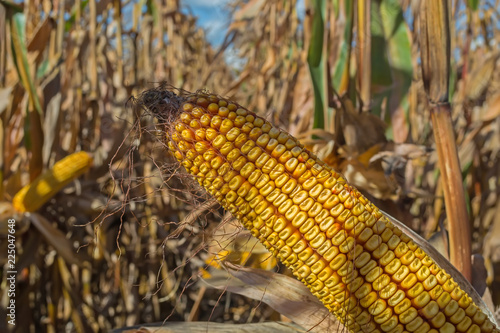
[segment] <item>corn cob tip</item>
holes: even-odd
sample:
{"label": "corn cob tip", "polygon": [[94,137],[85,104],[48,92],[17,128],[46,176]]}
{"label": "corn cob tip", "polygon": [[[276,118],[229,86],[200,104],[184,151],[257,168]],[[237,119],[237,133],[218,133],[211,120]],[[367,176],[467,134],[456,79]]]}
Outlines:
{"label": "corn cob tip", "polygon": [[[165,84],[163,84],[158,87],[146,91],[141,94],[138,99],[134,101],[137,105],[142,107],[147,111],[152,113],[152,115],[160,120],[168,122],[170,120],[174,119],[178,114],[182,104],[187,101],[186,95],[190,93],[183,90],[175,88]],[[174,91],[178,91],[177,95]]]}

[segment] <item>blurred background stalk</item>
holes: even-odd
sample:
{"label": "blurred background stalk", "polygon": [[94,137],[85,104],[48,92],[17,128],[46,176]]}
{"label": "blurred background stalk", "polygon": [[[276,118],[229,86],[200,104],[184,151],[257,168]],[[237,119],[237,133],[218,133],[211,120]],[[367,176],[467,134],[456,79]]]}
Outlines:
{"label": "blurred background stalk", "polygon": [[464,192],[462,176],[451,115],[451,109],[449,101],[450,55],[450,32],[448,0],[422,0],[422,8],[420,16],[420,43],[423,81],[431,110],[431,117],[438,156],[438,162],[441,181],[443,185],[445,205],[447,216],[449,235],[450,260],[470,282],[472,277],[471,264],[471,247],[470,226]]}

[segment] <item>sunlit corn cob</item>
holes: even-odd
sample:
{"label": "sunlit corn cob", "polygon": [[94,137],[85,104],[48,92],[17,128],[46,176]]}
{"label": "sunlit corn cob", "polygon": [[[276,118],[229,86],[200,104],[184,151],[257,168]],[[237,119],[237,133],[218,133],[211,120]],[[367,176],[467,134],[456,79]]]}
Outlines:
{"label": "sunlit corn cob", "polygon": [[214,95],[201,92],[178,96],[169,91],[160,89],[144,93],[141,101],[160,121],[159,125],[166,133],[168,147],[190,174],[232,214],[300,279],[351,332],[470,332],[500,332],[490,316],[481,310],[454,280],[405,234],[386,218],[383,213],[354,188],[346,183],[346,179],[320,160],[290,135],[237,104]]}
{"label": "sunlit corn cob", "polygon": [[17,192],[13,199],[13,207],[19,212],[32,212],[38,209],[58,192],[72,181],[88,170],[92,163],[92,158],[87,152],[77,152],[66,157],[55,163],[52,169],[48,170],[35,179],[32,183],[27,185]]}

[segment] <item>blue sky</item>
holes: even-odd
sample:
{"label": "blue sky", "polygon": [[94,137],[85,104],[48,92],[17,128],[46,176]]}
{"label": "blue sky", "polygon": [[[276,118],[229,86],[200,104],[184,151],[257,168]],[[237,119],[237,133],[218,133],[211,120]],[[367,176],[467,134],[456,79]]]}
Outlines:
{"label": "blue sky", "polygon": [[[208,40],[215,46],[219,46],[223,41],[226,32],[230,22],[230,13],[227,7],[227,3],[231,2],[231,0],[182,0],[182,6],[184,11],[190,11],[194,16],[198,17],[198,25],[204,28],[207,32]],[[297,0],[297,9],[300,17],[305,12],[305,8],[304,0]]]}
{"label": "blue sky", "polygon": [[214,46],[218,46],[223,42],[230,20],[230,13],[226,4],[231,0],[182,0],[182,5],[183,11],[191,13],[198,18],[197,24],[206,30],[208,39]]}

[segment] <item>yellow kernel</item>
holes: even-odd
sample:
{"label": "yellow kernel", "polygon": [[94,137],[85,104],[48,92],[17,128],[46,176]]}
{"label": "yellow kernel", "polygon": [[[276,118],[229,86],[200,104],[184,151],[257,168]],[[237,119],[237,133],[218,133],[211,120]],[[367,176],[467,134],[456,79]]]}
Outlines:
{"label": "yellow kernel", "polygon": [[304,279],[305,278],[311,273],[311,268],[306,265],[302,265],[298,270],[294,272],[294,276],[296,274],[300,279]]}
{"label": "yellow kernel", "polygon": [[359,300],[359,304],[363,307],[366,308],[368,307],[375,302],[378,298],[377,292],[373,291],[363,298]]}
{"label": "yellow kernel", "polygon": [[[364,325],[368,324],[371,321],[372,317],[367,311],[362,311],[362,313],[358,316],[355,319],[356,323],[364,327]],[[356,332],[359,331],[361,330],[356,330]]]}
{"label": "yellow kernel", "polygon": [[307,194],[307,198],[303,201],[301,202],[299,206],[301,209],[302,210],[308,212],[310,210],[314,203],[314,199],[310,198]]}
{"label": "yellow kernel", "polygon": [[366,281],[371,283],[377,279],[381,275],[383,271],[382,268],[378,267],[374,267],[369,273],[365,275],[365,277]]}
{"label": "yellow kernel", "polygon": [[364,298],[366,296],[372,291],[372,287],[371,284],[367,283],[363,283],[357,290],[354,294],[358,299]]}
{"label": "yellow kernel", "polygon": [[439,330],[440,333],[454,333],[456,330],[455,326],[448,322],[446,322]]}
{"label": "yellow kernel", "polygon": [[[298,206],[296,205],[292,205],[291,207],[284,212],[285,216],[289,221],[295,218],[295,217],[298,213],[300,210]],[[290,201],[288,199],[284,204]],[[281,210],[281,205],[280,208]],[[280,212],[281,214],[281,211]]]}
{"label": "yellow kernel", "polygon": [[457,311],[459,308],[458,302],[452,299],[447,305],[444,309],[444,312],[448,317],[454,315]]}
{"label": "yellow kernel", "polygon": [[285,151],[278,159],[280,163],[285,164],[288,160],[292,158],[292,154],[289,150],[285,150]]}
{"label": "yellow kernel", "polygon": [[419,282],[417,283],[407,291],[407,295],[412,298],[414,298],[421,294],[424,290],[423,285]]}
{"label": "yellow kernel", "polygon": [[[290,178],[287,182],[282,188],[283,193],[288,194],[295,190],[295,189],[297,186],[298,185],[296,180],[292,178]],[[302,198],[305,199],[305,198],[306,197]]]}
{"label": "yellow kernel", "polygon": [[[311,205],[313,206],[308,209],[308,215],[313,218],[317,216],[322,210],[322,205],[316,202]],[[308,198],[313,202],[315,201],[311,198]],[[304,209],[306,208],[301,206],[301,208]]]}
{"label": "yellow kernel", "polygon": [[434,316],[431,320],[431,324],[436,328],[441,328],[446,322],[446,316],[441,312],[438,313],[438,314]]}
{"label": "yellow kernel", "polygon": [[[465,293],[464,292],[461,298],[457,300],[459,304],[460,307],[466,309],[470,305],[472,301],[469,296]],[[452,295],[451,295],[452,297],[454,296]]]}
{"label": "yellow kernel", "polygon": [[482,325],[485,321],[487,317],[486,316],[482,311],[477,311],[475,315],[473,317],[473,321],[478,325]]}
{"label": "yellow kernel", "polygon": [[[437,284],[437,280],[435,276],[434,275],[430,275],[423,281],[423,285],[426,290],[430,290],[431,289]],[[429,272],[430,274],[430,269]],[[424,267],[426,267],[425,265]],[[418,278],[418,275],[417,276]]]}
{"label": "yellow kernel", "polygon": [[391,229],[387,227],[381,235],[382,240],[383,240],[386,244],[389,240],[393,235],[393,233]]}
{"label": "yellow kernel", "polygon": [[405,255],[401,256],[401,260],[404,265],[410,265],[415,258],[415,255],[413,251],[408,251]]}
{"label": "yellow kernel", "polygon": [[347,261],[347,257],[345,254],[341,253],[340,253],[331,261],[329,266],[335,271],[339,270],[340,267]]}
{"label": "yellow kernel", "polygon": [[401,314],[399,316],[400,322],[405,325],[412,321],[413,320],[418,316],[418,313],[416,309],[412,307],[410,307],[410,308]]}
{"label": "yellow kernel", "polygon": [[[382,242],[379,247],[372,252],[372,256],[376,259],[380,259],[388,252],[388,248],[387,244],[383,243]],[[381,263],[382,265],[382,260]]]}
{"label": "yellow kernel", "polygon": [[[386,301],[381,299],[377,299],[368,309],[370,314],[374,316],[377,316],[381,314],[384,310],[388,309]],[[392,312],[391,310],[391,314],[392,316]],[[386,321],[388,318],[387,316]],[[385,321],[380,321],[383,322]]]}
{"label": "yellow kernel", "polygon": [[[429,293],[432,299],[437,300],[442,294],[444,292],[441,286],[440,285],[436,285],[434,288],[429,291]],[[443,306],[444,308],[444,305]]]}
{"label": "yellow kernel", "polygon": [[405,293],[401,290],[398,290],[394,295],[389,298],[388,303],[391,307],[394,307],[402,301],[406,297]]}
{"label": "yellow kernel", "polygon": [[278,145],[279,144],[278,141],[272,138],[271,138],[265,148],[267,151],[272,152]]}
{"label": "yellow kernel", "polygon": [[411,273],[402,281],[401,286],[401,287],[405,289],[409,289],[414,285],[416,284],[418,280],[417,279],[415,275],[416,274]]}
{"label": "yellow kernel", "polygon": [[298,228],[306,221],[308,217],[306,212],[300,211],[293,219],[291,222],[294,227]]}
{"label": "yellow kernel", "polygon": [[370,260],[368,263],[359,270],[360,274],[365,275],[373,269],[378,266],[377,262],[374,260]]}
{"label": "yellow kernel", "polygon": [[364,243],[368,241],[369,239],[373,234],[373,232],[371,228],[366,228],[359,234],[358,239],[358,241],[362,243]]}
{"label": "yellow kernel", "polygon": [[[470,303],[468,307],[465,309],[467,316],[471,317],[471,318],[475,315],[478,310],[477,306],[474,303]],[[472,301],[469,297],[469,301],[470,301],[473,302]],[[460,303],[459,301],[459,305],[462,306]]]}
{"label": "yellow kernel", "polygon": [[299,163],[295,169],[292,174],[293,177],[297,179],[303,175],[306,171],[307,169],[304,163]]}
{"label": "yellow kernel", "polygon": [[459,301],[465,293],[458,287],[456,287],[450,294],[451,297],[457,301]]}
{"label": "yellow kernel", "polygon": [[[403,257],[404,254],[409,251],[409,249],[406,243],[402,242],[400,242],[394,250],[396,256],[399,258]],[[418,262],[420,262],[419,258],[414,260],[418,260]],[[415,264],[418,265],[418,264],[419,263]]]}
{"label": "yellow kernel", "polygon": [[382,240],[380,236],[378,235],[373,235],[364,245],[365,249],[366,249],[371,252],[373,252],[376,248],[382,244]]}
{"label": "yellow kernel", "polygon": [[364,266],[370,261],[371,257],[371,255],[367,252],[363,252],[363,253],[355,258],[354,263],[356,267],[360,268]]}
{"label": "yellow kernel", "polygon": [[288,196],[285,194],[281,193],[280,189],[276,188],[265,198],[269,201],[272,202],[274,206],[278,208],[284,201],[288,199]]}
{"label": "yellow kernel", "polygon": [[387,299],[393,296],[396,291],[398,290],[398,286],[395,283],[391,282],[388,285],[379,292],[381,298],[383,299]]}
{"label": "yellow kernel", "polygon": [[273,228],[272,227],[274,223],[275,217],[271,216],[274,214],[274,207],[270,206],[269,206],[260,214],[261,218],[266,221],[266,225],[271,228]]}
{"label": "yellow kernel", "polygon": [[239,189],[242,184],[246,181],[242,176],[238,175],[237,174],[229,183],[229,187],[231,190],[235,190]]}
{"label": "yellow kernel", "polygon": [[[316,238],[325,236],[325,240],[320,244],[317,244],[320,246],[315,249],[317,249],[317,253],[323,256],[332,246],[331,241],[322,233],[320,233]],[[313,241],[316,241],[314,240],[312,241],[311,242],[311,247]]]}
{"label": "yellow kernel", "polygon": [[[329,237],[330,229],[333,229],[331,228],[329,229],[328,229],[326,233],[329,238],[331,238],[332,244],[339,246],[346,238],[346,233],[345,231],[337,232],[333,237]],[[331,227],[336,227],[336,225],[335,225]]]}
{"label": "yellow kernel", "polygon": [[438,281],[440,285],[444,285],[446,281],[447,281],[449,277],[444,271],[440,270],[439,271],[439,272],[435,274]]}
{"label": "yellow kernel", "polygon": [[338,255],[339,251],[337,247],[332,246],[325,252],[323,256],[325,260],[326,260],[329,262],[331,261]]}
{"label": "yellow kernel", "polygon": [[380,328],[385,332],[389,332],[394,329],[398,326],[399,321],[397,316],[394,315],[385,322],[381,324]]}
{"label": "yellow kernel", "polygon": [[430,329],[430,324],[428,322],[424,322],[414,333],[428,333]]}
{"label": "yellow kernel", "polygon": [[407,276],[409,274],[409,270],[407,266],[401,266],[393,275],[392,277],[395,282],[400,282],[404,280]]}
{"label": "yellow kernel", "polygon": [[[484,332],[492,332],[492,331],[494,328],[492,323],[490,322],[492,321],[486,320],[481,326],[481,330]],[[499,331],[497,330],[496,330],[497,332]]]}
{"label": "yellow kernel", "polygon": [[354,238],[352,237],[347,237],[347,239],[340,244],[339,247],[340,251],[343,253],[348,253],[353,250],[356,244],[356,242]]}
{"label": "yellow kernel", "polygon": [[373,290],[380,291],[388,285],[391,281],[391,280],[390,276],[386,274],[383,274],[377,278],[373,283],[373,287],[375,289]]}
{"label": "yellow kernel", "polygon": [[[380,259],[379,261],[382,266],[385,266],[389,264],[395,259],[395,255],[393,251],[387,251]],[[384,243],[382,244],[386,246],[386,249],[388,249],[387,245]],[[394,270],[390,273],[392,274],[396,271]],[[396,269],[400,267],[398,265],[398,267]]]}
{"label": "yellow kernel", "polygon": [[227,113],[224,114],[224,112],[222,115],[220,109],[224,109],[227,110],[227,108],[220,108],[219,110],[219,105],[215,103],[210,103],[207,108],[207,109],[210,113],[214,114],[218,112],[219,112],[219,115],[223,116],[227,116]]}
{"label": "yellow kernel", "polygon": [[[260,194],[264,196],[268,196],[275,188],[274,182],[272,181],[267,181],[264,186],[260,189]],[[256,186],[258,189],[257,185],[256,183]]]}
{"label": "yellow kernel", "polygon": [[472,320],[468,317],[464,317],[457,325],[456,323],[456,327],[459,332],[466,332],[469,327],[471,326],[472,322]]}
{"label": "yellow kernel", "polygon": [[280,144],[279,144],[272,150],[271,154],[274,158],[278,158],[286,151],[286,147],[284,145]]}
{"label": "yellow kernel", "polygon": [[[283,240],[286,240],[296,231],[292,226],[288,225],[288,221],[286,221],[284,228],[280,231],[278,236]],[[292,245],[289,246],[293,246],[293,243]]]}
{"label": "yellow kernel", "polygon": [[[293,251],[296,253],[304,252],[303,255],[304,257],[308,252],[306,251],[305,253],[304,251],[307,247],[307,242],[302,239],[299,239],[292,247]],[[308,248],[308,250],[312,255],[312,250]],[[303,257],[304,260],[307,258]],[[300,260],[300,257],[299,258]]]}
{"label": "yellow kernel", "polygon": [[399,243],[400,243],[400,239],[397,235],[393,235],[389,240],[387,243],[390,249],[393,250],[394,250]]}
{"label": "yellow kernel", "polygon": [[481,329],[475,324],[473,324],[467,331],[467,333],[480,333],[481,331]]}
{"label": "yellow kernel", "polygon": [[323,207],[328,210],[331,209],[337,205],[340,201],[338,197],[330,192],[329,197],[323,204]]}
{"label": "yellow kernel", "polygon": [[246,116],[248,113],[248,111],[242,108],[238,108],[236,111],[236,114],[239,116]]}
{"label": "yellow kernel", "polygon": [[457,324],[461,322],[465,317],[465,312],[462,308],[458,308],[458,310],[453,314],[449,320],[451,322],[454,324]]}
{"label": "yellow kernel", "polygon": [[415,258],[411,263],[409,266],[409,268],[411,272],[415,272],[419,270],[422,265],[422,263],[420,259],[419,258]]}
{"label": "yellow kernel", "polygon": [[310,230],[315,224],[314,220],[310,218],[306,218],[308,219],[300,226],[299,231],[303,234],[304,234]]}
{"label": "yellow kernel", "polygon": [[292,247],[292,250],[297,254],[300,261],[304,262],[313,254],[313,250],[310,248],[306,248],[305,242],[304,242],[301,240]]}
{"label": "yellow kernel", "polygon": [[[260,189],[264,187],[265,185],[272,184],[274,185],[272,181],[271,183],[269,176],[266,174],[261,174],[257,181],[255,183],[255,187],[258,189]],[[253,178],[252,180],[250,176],[249,181],[250,182],[252,182]],[[267,192],[267,194],[263,194],[264,196],[268,194]]]}
{"label": "yellow kernel", "polygon": [[[313,239],[318,235],[319,231],[320,231],[318,226],[316,225],[314,225],[311,229],[304,234],[304,238],[308,241],[312,240]],[[314,224],[314,220],[310,219],[307,219],[309,220],[307,221],[312,220]]]}
{"label": "yellow kernel", "polygon": [[428,292],[424,291],[423,290],[413,301],[413,305],[417,308],[419,309],[422,308],[428,304],[431,300],[431,298]]}
{"label": "yellow kernel", "polygon": [[344,209],[344,205],[341,203],[339,203],[331,209],[330,212],[333,217],[337,217],[341,214]]}
{"label": "yellow kernel", "polygon": [[325,262],[321,260],[319,260],[311,266],[311,271],[315,274],[317,275],[321,273],[326,266]]}
{"label": "yellow kernel", "polygon": [[415,332],[424,322],[424,320],[420,317],[417,316],[417,317],[410,322],[406,325],[406,329],[410,332]]}

